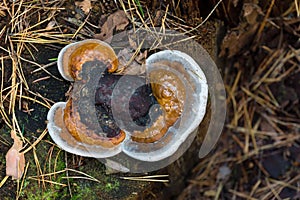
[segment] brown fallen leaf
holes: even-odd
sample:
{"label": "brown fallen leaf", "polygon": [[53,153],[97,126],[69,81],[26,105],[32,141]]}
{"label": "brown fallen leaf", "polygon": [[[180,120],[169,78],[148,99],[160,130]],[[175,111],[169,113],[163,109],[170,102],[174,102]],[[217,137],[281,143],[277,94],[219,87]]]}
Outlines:
{"label": "brown fallen leaf", "polygon": [[159,26],[161,26],[164,14],[161,10],[158,10],[158,12],[157,10],[153,21],[154,27]]}
{"label": "brown fallen leaf", "polygon": [[92,7],[91,2],[90,0],[82,0],[84,1],[79,2],[81,1],[77,1],[76,0],[75,5],[78,7],[87,15],[90,11]]}
{"label": "brown fallen leaf", "polygon": [[45,29],[46,30],[52,30],[56,24],[56,22],[52,20],[52,21],[49,22]]}
{"label": "brown fallen leaf", "polygon": [[261,9],[258,5],[249,3],[245,3],[243,6],[243,8],[244,16],[247,21],[250,25],[253,25],[258,22],[257,21],[258,16],[263,15],[264,15]]}
{"label": "brown fallen leaf", "polygon": [[256,23],[247,30],[243,30],[241,27],[239,30],[239,32],[235,31],[232,31],[228,33],[227,34],[224,38],[222,42],[221,49],[219,56],[222,57],[227,55],[228,58],[230,58],[240,53],[243,49],[245,50],[247,46],[249,46],[253,40],[253,38],[258,28],[259,23]]}
{"label": "brown fallen leaf", "polygon": [[94,38],[107,41],[108,42],[110,42],[109,38],[112,38],[114,29],[115,30],[124,30],[129,23],[129,21],[124,11],[123,10],[119,10],[109,16],[106,21],[101,28],[101,32],[100,34],[96,34],[95,33]]}
{"label": "brown fallen leaf", "polygon": [[124,48],[123,50],[119,51],[118,56],[119,64],[121,71],[120,70],[119,74],[125,75],[140,75],[145,73],[145,65],[142,65],[143,62],[145,62],[145,58],[147,53],[146,51],[143,53],[139,53],[135,58],[134,52],[129,48]]}
{"label": "brown fallen leaf", "polygon": [[23,144],[19,137],[17,136],[15,131],[11,131],[11,137],[14,141],[14,143],[12,147],[9,150],[6,155],[6,175],[8,176],[12,176],[12,179],[20,179],[22,176],[24,171],[25,165],[25,160],[24,153],[19,153],[23,146]]}

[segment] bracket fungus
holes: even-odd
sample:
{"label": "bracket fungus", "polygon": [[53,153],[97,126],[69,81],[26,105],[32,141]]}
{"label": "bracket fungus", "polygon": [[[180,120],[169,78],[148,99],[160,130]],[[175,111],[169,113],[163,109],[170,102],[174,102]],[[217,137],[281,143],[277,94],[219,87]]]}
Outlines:
{"label": "bracket fungus", "polygon": [[188,138],[190,134],[196,131],[205,114],[208,92],[205,75],[193,58],[182,52],[174,50],[165,50],[153,54],[146,59],[146,72],[143,76],[137,75],[119,75],[114,73],[118,68],[118,59],[113,49],[107,43],[92,39],[69,44],[60,51],[58,58],[58,69],[64,79],[72,82],[72,88],[67,102],[57,102],[50,109],[47,116],[49,133],[54,141],[63,149],[74,154],[90,157],[101,158],[112,157],[122,153],[136,160],[150,162],[160,161],[174,154],[181,144]]}

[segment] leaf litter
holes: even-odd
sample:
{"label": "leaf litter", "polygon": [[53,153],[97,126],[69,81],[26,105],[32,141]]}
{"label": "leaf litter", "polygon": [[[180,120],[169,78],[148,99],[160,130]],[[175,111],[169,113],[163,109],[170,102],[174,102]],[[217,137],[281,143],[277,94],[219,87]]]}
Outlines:
{"label": "leaf litter", "polygon": [[99,39],[105,41],[110,42],[112,37],[115,30],[118,31],[124,30],[129,23],[129,21],[127,17],[125,12],[123,10],[119,10],[110,15],[108,17],[104,24],[102,25],[101,29],[101,33],[93,35],[95,39]]}
{"label": "leaf litter", "polygon": [[6,175],[8,176],[12,176],[12,179],[20,179],[22,176],[24,172],[25,164],[25,160],[24,153],[20,153],[20,151],[23,147],[23,143],[20,138],[20,137],[17,136],[16,132],[12,130],[11,133],[11,137],[14,141],[13,145],[9,150],[6,155]]}
{"label": "leaf litter", "polygon": [[[229,95],[228,106],[233,108],[229,114],[229,120],[225,132],[231,134],[224,134],[213,155],[203,159],[195,168],[191,183],[183,192],[188,191],[190,196],[193,192],[199,196],[208,195],[207,198],[222,199],[226,198],[261,199],[299,198],[300,191],[297,185],[300,179],[299,174],[299,135],[299,102],[294,101],[295,91],[299,100],[299,97],[299,81],[290,82],[290,73],[299,78],[299,71],[294,70],[288,71],[299,64],[299,42],[291,43],[290,37],[299,36],[299,4],[296,0],[293,8],[292,3],[283,9],[284,13],[278,13],[279,7],[275,5],[272,11],[277,14],[266,17],[265,24],[261,23],[264,16],[259,12],[267,13],[271,1],[248,1],[248,7],[241,8],[238,6],[245,3],[240,0],[233,0],[233,6],[244,11],[239,17],[243,18],[237,27],[229,29],[221,48],[223,58],[231,58],[232,65],[225,70],[224,78]],[[282,147],[279,161],[285,159],[286,154],[293,162],[294,168],[286,172],[276,180],[271,179],[272,171],[278,172],[280,168],[272,164],[270,168],[261,161],[266,151],[270,151]],[[108,17],[105,22],[107,27],[100,26],[101,30],[100,34],[111,33],[107,28],[117,29],[112,20],[108,27]],[[226,166],[233,173],[222,172],[222,176],[230,178],[224,182],[216,176],[221,170],[220,166]],[[223,9],[229,8],[230,2],[224,0],[221,4]],[[252,42],[258,35],[260,39],[256,45]],[[0,17],[8,14],[0,8]],[[277,87],[277,82],[284,81],[283,86]],[[29,33],[21,36],[31,40]],[[21,156],[16,148],[14,157]],[[125,56],[132,55],[132,51],[129,49]],[[253,51],[255,45],[259,47],[259,51]],[[294,55],[289,59],[284,59],[286,55]],[[0,35],[7,31],[3,28]],[[286,193],[287,189],[294,191]],[[209,194],[204,191],[214,191]],[[284,56],[277,56],[284,52]],[[296,191],[297,195],[290,195]],[[285,88],[294,88],[291,91]],[[233,9],[229,14],[235,13]],[[50,23],[49,28],[54,27]],[[84,25],[83,30],[88,27]],[[80,39],[84,38],[79,34]]]}
{"label": "leaf litter", "polygon": [[84,1],[79,2],[81,1],[77,1],[76,0],[75,5],[81,9],[84,13],[85,15],[89,15],[88,14],[92,8],[91,0],[82,0]]}

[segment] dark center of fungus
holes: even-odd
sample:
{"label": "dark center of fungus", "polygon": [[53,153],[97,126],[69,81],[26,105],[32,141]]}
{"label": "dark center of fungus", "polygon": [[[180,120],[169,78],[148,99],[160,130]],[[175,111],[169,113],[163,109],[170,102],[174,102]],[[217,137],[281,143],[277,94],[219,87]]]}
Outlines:
{"label": "dark center of fungus", "polygon": [[[95,121],[90,121],[92,115],[94,114],[89,112],[96,112],[97,120],[103,132],[110,138],[117,136],[121,131],[112,112],[112,104],[113,92],[122,77],[122,85],[126,86],[126,91],[119,91],[126,93],[127,90],[131,90],[132,83],[139,82],[141,86],[134,90],[134,93],[130,96],[129,103],[127,98],[118,98],[116,107],[117,113],[113,113],[118,117],[122,117],[122,113],[126,112],[124,105],[129,104],[129,111],[131,119],[127,119],[139,126],[146,128],[151,122],[149,115],[149,111],[152,105],[158,104],[155,98],[152,94],[152,90],[150,84],[146,84],[146,78],[134,75],[117,75],[109,73],[107,65],[99,61],[94,61],[92,62],[86,62],[83,67],[80,76],[83,78],[77,82],[73,89],[73,98],[77,98],[79,110],[78,111],[82,122],[87,125],[88,128],[94,129],[95,125]],[[95,109],[91,109],[93,105]],[[157,112],[161,112],[158,109]]]}

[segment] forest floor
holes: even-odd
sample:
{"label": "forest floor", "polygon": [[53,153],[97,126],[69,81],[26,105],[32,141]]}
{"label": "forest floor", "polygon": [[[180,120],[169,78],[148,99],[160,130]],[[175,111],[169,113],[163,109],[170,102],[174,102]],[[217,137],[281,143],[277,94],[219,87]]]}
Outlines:
{"label": "forest floor", "polygon": [[[98,1],[89,0],[79,1],[48,0],[43,1],[18,0],[14,1],[4,0],[0,2],[0,71],[1,83],[0,102],[1,109],[0,128],[0,199],[151,199],[165,199],[158,189],[170,187],[166,180],[124,180],[124,174],[120,173],[107,175],[103,164],[95,159],[78,156],[62,151],[51,139],[46,128],[46,118],[49,108],[56,102],[65,100],[70,84],[62,79],[56,65],[57,56],[62,47],[72,42],[92,38],[105,40],[114,34],[124,30],[144,27],[161,26],[184,33],[198,42],[206,49],[218,66],[224,82],[226,93],[227,115],[222,134],[214,149],[205,157],[199,160],[186,172],[180,189],[171,194],[173,199],[300,199],[300,36],[300,0],[291,0],[287,1],[271,0],[260,2],[256,0],[235,0],[211,1],[207,4],[203,1],[153,1],[126,0],[110,1],[106,0]],[[25,165],[23,176],[18,180],[12,180],[6,173],[6,154],[14,143],[11,137],[12,132],[19,136],[23,145],[18,150],[25,155]],[[121,10],[122,15],[115,14]],[[129,179],[136,175],[130,174]],[[193,7],[197,9],[186,9]]]}

